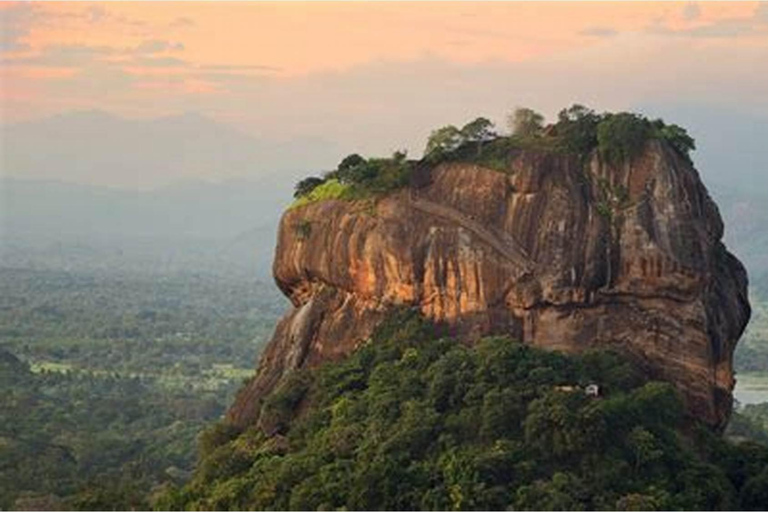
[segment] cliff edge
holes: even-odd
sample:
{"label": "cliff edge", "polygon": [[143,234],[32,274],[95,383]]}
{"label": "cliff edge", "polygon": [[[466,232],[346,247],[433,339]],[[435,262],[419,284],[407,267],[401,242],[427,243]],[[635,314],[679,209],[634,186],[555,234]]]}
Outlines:
{"label": "cliff edge", "polygon": [[347,356],[361,344],[393,306],[410,306],[469,341],[490,334],[505,334],[534,346],[567,352],[607,346],[623,352],[645,368],[650,376],[675,383],[690,413],[718,430],[724,427],[731,413],[733,380],[732,355],[750,316],[745,268],[722,244],[723,227],[719,212],[691,163],[663,141],[650,140],[632,161],[611,165],[595,150],[586,157],[534,149],[509,151],[503,171],[469,163],[449,162],[420,168],[410,185],[373,201],[323,200],[288,209],[281,220],[273,269],[277,284],[295,306],[280,322],[260,359],[256,376],[240,393],[227,418],[240,427],[257,422],[262,399],[292,370]]}

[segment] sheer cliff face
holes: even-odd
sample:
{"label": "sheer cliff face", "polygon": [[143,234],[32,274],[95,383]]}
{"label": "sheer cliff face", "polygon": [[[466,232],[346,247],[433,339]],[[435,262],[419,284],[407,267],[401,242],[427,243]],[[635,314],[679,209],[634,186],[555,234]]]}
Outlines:
{"label": "sheer cliff face", "polygon": [[531,345],[574,353],[592,347],[616,347],[644,365],[652,376],[674,382],[682,392],[690,412],[719,429],[730,415],[733,388],[732,353],[750,315],[745,269],[721,244],[723,226],[717,209],[692,166],[663,144],[651,141],[639,158],[626,165],[608,165],[595,154],[585,166],[573,156],[524,151],[510,155],[508,174],[466,163],[443,164],[420,176],[419,184],[371,204],[335,201],[318,202],[285,212],[281,222],[274,266],[275,280],[295,306],[283,319],[263,355],[254,381],[241,392],[228,417],[241,426],[257,420],[260,400],[292,369],[344,357],[366,339],[391,305],[417,306],[427,317],[443,322],[470,340],[485,334],[507,334]]}

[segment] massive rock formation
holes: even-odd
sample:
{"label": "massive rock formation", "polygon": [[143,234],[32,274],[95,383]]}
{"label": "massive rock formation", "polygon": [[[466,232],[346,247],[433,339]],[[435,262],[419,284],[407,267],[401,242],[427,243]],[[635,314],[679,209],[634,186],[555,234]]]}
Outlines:
{"label": "massive rock formation", "polygon": [[590,347],[614,347],[633,357],[654,377],[669,380],[679,388],[690,412],[715,428],[723,428],[731,409],[733,384],[732,353],[750,315],[745,269],[722,245],[723,226],[717,209],[691,164],[663,142],[651,141],[633,162],[610,166],[595,153],[585,162],[574,156],[549,152],[521,150],[510,154],[507,173],[464,163],[446,163],[422,171],[412,186],[372,202],[321,201],[286,211],[281,221],[274,265],[275,280],[295,306],[280,322],[260,361],[255,379],[242,391],[229,413],[230,420],[243,426],[257,420],[260,400],[292,369],[344,357],[364,341],[392,305],[411,305],[470,340],[485,334],[506,334],[534,346],[575,353]]}

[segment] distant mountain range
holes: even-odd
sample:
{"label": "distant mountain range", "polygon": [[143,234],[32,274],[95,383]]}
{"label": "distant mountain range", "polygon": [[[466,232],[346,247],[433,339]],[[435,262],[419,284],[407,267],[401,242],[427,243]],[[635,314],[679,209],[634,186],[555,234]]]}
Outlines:
{"label": "distant mountain range", "polygon": [[[196,113],[145,120],[125,119],[98,111],[86,111],[2,127],[2,178],[0,182],[0,265],[35,265],[77,268],[135,268],[139,270],[203,269],[269,276],[277,223],[281,212],[291,200],[292,187],[298,179],[334,167],[345,152],[322,140],[263,141]],[[768,132],[765,120],[730,111],[676,106],[639,108],[650,116],[659,115],[684,126],[696,137],[699,149],[694,155],[695,163],[721,210],[726,226],[726,243],[747,266],[754,281],[768,272],[768,153],[765,148]]]}
{"label": "distant mountain range", "polygon": [[[184,181],[152,191],[135,191],[40,180],[3,179],[0,183],[0,236],[0,265],[50,267],[86,270],[91,269],[145,271],[205,270],[269,278],[279,216],[291,200],[293,180],[285,176],[281,179],[248,180],[236,179],[215,183],[199,181]],[[768,191],[745,191],[720,184],[710,188],[715,196],[725,223],[727,245],[747,266],[753,282],[768,279]]]}
{"label": "distant mountain range", "polygon": [[152,191],[133,191],[49,181],[6,179],[1,181],[2,193],[0,263],[4,266],[56,267],[85,270],[102,268],[160,272],[188,270],[209,270],[215,272],[258,273],[261,278],[269,276],[276,229],[280,213],[291,198],[291,181],[274,182],[237,179],[219,183],[185,182]]}
{"label": "distant mountain range", "polygon": [[277,221],[284,206],[290,202],[293,184],[302,177],[334,167],[339,157],[333,145],[322,140],[300,139],[285,141],[262,141],[196,113],[145,120],[125,119],[99,111],[85,111],[2,127],[0,199],[1,259],[2,265],[35,265],[86,268],[124,266],[128,268],[164,265],[166,269],[201,268],[253,271],[268,275]]}
{"label": "distant mountain range", "polygon": [[305,174],[310,168],[333,166],[340,158],[339,151],[329,142],[317,139],[259,140],[228,125],[194,113],[150,119],[126,119],[100,111],[83,111],[70,113],[28,122],[9,125],[1,127],[3,143],[2,168],[5,175],[19,178],[52,180],[131,188],[152,189],[189,179],[223,180],[232,178],[261,179],[282,173]]}
{"label": "distant mountain range", "polygon": [[750,278],[750,283],[754,285],[760,284],[762,296],[768,297],[768,190],[756,190],[751,193],[743,190],[727,188],[723,186],[717,189],[716,197],[725,225],[725,243],[735,253],[748,269]]}

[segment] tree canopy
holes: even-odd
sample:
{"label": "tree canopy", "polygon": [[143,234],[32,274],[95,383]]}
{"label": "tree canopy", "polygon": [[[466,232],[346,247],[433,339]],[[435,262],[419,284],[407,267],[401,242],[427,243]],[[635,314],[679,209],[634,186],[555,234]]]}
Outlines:
{"label": "tree canopy", "polygon": [[308,177],[301,180],[295,185],[294,192],[294,198],[298,198],[309,194],[316,188],[324,183],[326,181],[324,179],[312,176],[313,177]]}
{"label": "tree canopy", "polygon": [[521,107],[517,107],[508,117],[508,127],[513,135],[527,137],[538,135],[542,132],[543,128],[544,117],[539,113],[529,108]]}
{"label": "tree canopy", "polygon": [[482,117],[479,117],[468,123],[461,128],[460,133],[463,140],[471,142],[480,142],[489,140],[495,137],[494,124],[486,118]]}
{"label": "tree canopy", "polygon": [[[768,448],[747,444],[732,446],[685,419],[677,392],[667,383],[649,381],[631,364],[611,352],[589,352],[577,357],[540,351],[504,338],[486,338],[473,347],[439,335],[439,329],[422,321],[416,313],[404,312],[392,316],[357,353],[345,360],[293,374],[264,402],[260,422],[269,426],[270,436],[254,428],[238,434],[222,430],[219,444],[208,442],[194,478],[186,487],[169,491],[160,504],[170,509],[440,509],[444,510],[563,509],[719,509],[759,507],[767,490],[764,472]],[[585,393],[587,384],[599,384],[600,397]]]}
{"label": "tree canopy", "polygon": [[426,157],[441,155],[457,149],[463,140],[461,130],[452,125],[447,125],[433,131],[429,136],[424,153]]}
{"label": "tree canopy", "polygon": [[[517,150],[526,149],[541,151],[577,154],[585,162],[596,150],[601,157],[614,164],[629,162],[641,154],[649,140],[662,140],[684,158],[690,161],[690,154],[695,148],[695,141],[681,126],[666,123],[659,119],[652,121],[641,115],[629,112],[599,113],[583,105],[575,104],[558,112],[557,122],[545,127],[543,115],[527,107],[516,108],[507,118],[511,135],[501,136],[495,131],[493,123],[487,117],[478,117],[459,128],[453,125],[445,125],[431,132],[426,144],[421,164],[432,165],[447,161],[467,161],[504,172],[509,172],[509,164]],[[335,170],[325,174],[323,178],[308,177],[296,185],[294,206],[306,204],[320,198],[339,198],[356,199],[392,191],[407,184],[414,163],[407,160],[404,152],[396,152],[391,158],[365,158],[355,153],[344,158]],[[312,193],[329,181],[335,180],[348,189],[342,194]]]}

